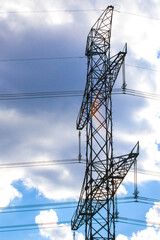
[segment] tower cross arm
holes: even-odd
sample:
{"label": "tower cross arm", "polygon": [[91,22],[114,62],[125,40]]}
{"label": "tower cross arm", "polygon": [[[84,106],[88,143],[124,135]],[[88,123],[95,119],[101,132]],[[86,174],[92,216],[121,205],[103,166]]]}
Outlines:
{"label": "tower cross arm", "polygon": [[[93,107],[92,109],[89,110],[89,108],[91,108],[88,103],[93,101],[93,98],[98,100],[97,95],[98,97],[97,92],[103,92],[103,88],[107,82],[108,86],[108,96],[111,92],[113,87],[116,80],[121,67],[124,61],[127,51],[127,45],[125,44],[124,50],[119,52],[119,53],[110,58],[110,60],[108,66],[106,70],[103,74],[98,80],[91,88],[87,80],[86,85],[83,97],[82,103],[77,119],[76,125],[78,130],[82,130],[85,126],[89,120],[90,116],[89,116],[90,110],[92,111],[93,113]],[[105,99],[101,99],[100,103],[98,103],[99,107],[98,105],[97,111],[101,106],[102,104]],[[105,98],[106,97],[106,93],[104,97]],[[109,80],[112,78],[112,81]],[[109,84],[110,82],[110,86]]]}
{"label": "tower cross arm", "polygon": [[[94,184],[92,187],[92,191],[93,199],[95,199],[99,201],[101,201],[108,196],[107,202],[108,201],[114,196],[114,195],[118,189],[118,188],[130,169],[139,154],[139,142],[137,142],[137,143],[134,147],[129,154],[122,155],[114,158],[113,164],[110,165],[108,170],[100,180],[99,176],[94,182]],[[110,187],[105,191],[105,185],[107,181],[109,182],[108,186]],[[103,189],[102,193],[101,195],[98,191],[98,189]],[[114,186],[114,192],[112,187],[112,186]],[[95,209],[95,214],[97,211],[97,209]]]}
{"label": "tower cross arm", "polygon": [[137,142],[137,143],[129,154],[124,155],[120,156],[114,158],[111,177],[112,178],[114,182],[114,186],[115,192],[119,189],[118,188],[125,177],[129,171],[133,164],[136,160],[139,154],[139,142]]}
{"label": "tower cross arm", "polygon": [[85,202],[86,204],[85,198],[85,194],[86,178],[86,174],[87,174],[86,172],[84,179],[82,187],[80,196],[76,211],[75,212],[71,220],[71,226],[72,230],[76,230],[82,226],[84,222],[85,218]]}
{"label": "tower cross arm", "polygon": [[[99,178],[93,181],[92,192],[89,194],[91,194],[94,201],[96,203],[92,213],[92,217],[108,202],[113,198],[121,183],[127,174],[136,159],[139,154],[139,142],[137,142],[137,143],[134,147],[129,154],[122,155],[114,158],[114,163],[110,167],[110,168],[106,174],[100,179]],[[85,191],[87,187],[88,186],[84,183],[86,178],[85,176],[80,197],[77,208],[73,217],[71,221],[71,224],[72,230],[76,230],[82,226],[84,222],[90,218],[91,216],[90,216],[85,212],[87,201],[85,197]],[[107,180],[109,182],[108,189],[106,188],[106,184]],[[108,195],[108,198],[106,202],[103,200],[105,200]],[[114,185],[114,192],[112,186],[112,185]],[[101,189],[101,192],[98,190]]]}

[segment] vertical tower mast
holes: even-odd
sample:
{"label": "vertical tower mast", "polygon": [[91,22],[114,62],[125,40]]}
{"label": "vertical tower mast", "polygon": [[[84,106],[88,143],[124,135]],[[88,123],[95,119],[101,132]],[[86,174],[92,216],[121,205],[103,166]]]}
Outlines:
{"label": "vertical tower mast", "polygon": [[118,74],[127,52],[126,44],[124,50],[112,57],[110,57],[110,43],[112,20],[113,10],[113,6],[109,6],[103,13],[91,29],[87,38],[86,55],[88,59],[87,80],[81,108],[77,120],[77,129],[81,130],[86,126],[86,170],[79,201],[76,211],[72,219],[71,225],[73,230],[76,230],[84,224],[85,224],[85,240],[99,240],[101,239],[110,240],[115,240],[115,223],[114,196],[120,184],[129,170],[138,155],[139,150],[138,143],[136,145],[130,153],[122,156],[114,157],[113,152],[112,127],[112,106],[111,93]]}

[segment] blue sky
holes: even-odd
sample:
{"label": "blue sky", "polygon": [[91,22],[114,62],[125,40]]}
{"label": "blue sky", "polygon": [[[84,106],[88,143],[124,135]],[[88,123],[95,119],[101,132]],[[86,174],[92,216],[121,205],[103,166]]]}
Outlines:
{"label": "blue sky", "polygon": [[[159,94],[160,89],[159,74],[159,57],[160,47],[159,20],[159,10],[160,6],[158,0],[142,1],[136,0],[131,3],[126,0],[121,1],[89,0],[74,1],[54,0],[39,1],[33,0],[0,0],[0,94],[12,93],[79,90],[84,89],[86,78],[87,61],[84,57],[87,35],[90,29],[100,15],[101,10],[112,4],[115,8],[113,19],[111,45],[112,43],[112,54],[116,53],[122,49],[126,41],[128,45],[128,51],[126,59],[126,79],[128,88]],[[0,164],[30,161],[44,161],[62,159],[72,159],[78,157],[78,133],[76,129],[76,120],[82,100],[81,97],[69,98],[39,99],[5,101],[0,101]],[[85,169],[83,164],[73,165],[60,165],[44,167],[0,169],[0,190],[1,194],[0,205],[6,207],[11,206],[46,203],[60,203],[78,200]],[[160,153],[157,146],[160,142],[160,115],[159,102],[142,98],[120,95],[115,95],[113,99],[113,131],[115,155],[121,155],[129,152],[138,140],[140,141],[140,154],[138,160],[138,168],[153,171],[160,172]],[[4,213],[0,215],[0,227],[13,225],[43,223],[47,221],[57,222],[70,221],[75,208],[51,209],[24,212]],[[72,240],[72,234],[68,223],[66,228],[61,223],[59,228],[49,229],[0,233],[0,238],[4,240],[8,239],[27,240],[33,239],[38,240]],[[149,205],[137,203],[119,204],[119,216],[132,217],[150,222],[160,222],[159,206],[153,203]],[[147,240],[153,236],[155,240],[159,239],[160,233],[159,229],[117,223],[117,240]],[[159,198],[159,185],[160,177],[138,173],[139,195],[152,198]],[[133,195],[133,171],[128,175],[119,191],[119,197],[125,197]],[[64,58],[67,57],[74,57],[69,59],[63,59],[19,61],[3,61],[17,59],[52,58]],[[82,155],[85,156],[85,132],[82,131]],[[83,240],[84,229],[82,228],[76,234],[76,240]],[[121,71],[115,87],[121,87],[122,83]],[[60,10],[83,10],[96,10],[98,11],[56,11]],[[32,13],[41,10],[58,12]],[[144,16],[153,17],[156,19],[147,18]],[[22,12],[15,14],[9,12]]]}

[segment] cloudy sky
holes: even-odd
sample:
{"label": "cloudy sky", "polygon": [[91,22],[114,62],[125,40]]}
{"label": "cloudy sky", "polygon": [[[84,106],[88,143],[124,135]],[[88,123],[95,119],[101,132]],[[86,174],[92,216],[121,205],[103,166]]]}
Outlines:
{"label": "cloudy sky", "polygon": [[[122,50],[125,42],[129,45],[126,60],[126,79],[128,88],[149,93],[159,94],[160,90],[160,35],[159,31],[160,23],[160,5],[158,0],[150,0],[146,1],[138,0],[133,1],[79,0],[48,0],[44,1],[38,0],[0,0],[0,94],[66,91],[83,90],[85,86],[87,61],[84,55],[87,35],[90,29],[105,8],[109,5],[115,6],[112,29],[112,54]],[[58,98],[7,100],[0,100],[0,207],[5,207],[0,216],[0,238],[4,240],[8,239],[41,240],[72,240],[72,233],[70,229],[70,221],[76,207],[74,202],[78,199],[83,179],[85,168],[84,164],[68,164],[33,167],[28,167],[2,168],[3,164],[12,163],[76,159],[78,155],[78,133],[75,126],[76,119],[83,97],[71,97],[69,98]],[[129,221],[118,222],[116,229],[117,240],[146,240],[150,239],[159,240],[160,232],[156,223],[160,223],[160,203],[155,203],[154,199],[160,200],[159,194],[160,168],[160,102],[146,98],[135,97],[126,95],[113,95],[113,134],[115,155],[121,155],[129,152],[138,140],[140,141],[140,154],[138,158],[138,169],[142,170],[138,174],[139,196],[145,197],[144,203],[127,203],[121,202],[118,207],[120,217],[137,219],[137,221],[129,225]],[[133,171],[130,172],[119,191],[119,197],[133,196]],[[75,235],[76,240],[84,240],[84,230],[82,227]],[[82,131],[82,155],[85,156],[85,132]],[[121,71],[115,87],[121,88],[122,83]],[[45,204],[45,209],[37,205],[37,210],[33,211],[36,204]],[[26,205],[25,209],[16,206]],[[138,220],[142,220],[137,227]],[[55,206],[50,206],[53,202]]]}

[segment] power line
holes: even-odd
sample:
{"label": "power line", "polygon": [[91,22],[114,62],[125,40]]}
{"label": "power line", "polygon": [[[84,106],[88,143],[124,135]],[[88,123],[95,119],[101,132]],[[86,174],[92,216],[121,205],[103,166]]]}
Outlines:
{"label": "power line", "polygon": [[149,201],[153,203],[154,202],[160,202],[160,199],[150,198],[146,197],[138,196],[138,199],[146,201]]}
{"label": "power line", "polygon": [[0,62],[14,62],[29,61],[40,61],[44,60],[44,61],[48,60],[46,61],[51,60],[63,60],[78,59],[84,59],[87,57],[83,56],[65,56],[67,57],[63,56],[65,57],[47,57],[31,58],[16,58],[4,59],[0,59]]}
{"label": "power line", "polygon": [[[47,229],[52,229],[63,228],[67,228],[71,226],[67,225],[58,225],[54,226],[55,225],[51,226],[44,226],[46,227],[38,226],[26,228],[15,229],[5,230],[0,230],[1,234],[3,232],[8,232],[6,233],[11,232],[23,231],[32,230]],[[70,223],[70,221],[66,221],[69,223]],[[64,224],[63,222],[62,224]]]}
{"label": "power line", "polygon": [[143,226],[152,227],[156,228],[160,226],[160,222],[157,222],[147,221],[147,224],[145,220],[136,219],[123,217],[118,217],[117,221],[119,222],[119,219],[123,221],[123,223],[133,224],[134,225]]}
{"label": "power line", "polygon": [[157,18],[150,16],[143,15],[135,13],[128,12],[119,10],[113,10],[116,12],[125,14],[130,15],[137,17],[145,18],[159,21],[160,19],[160,18]]}
{"label": "power line", "polygon": [[[1,163],[0,165],[0,169],[16,168],[31,167],[49,166],[54,165],[62,165],[79,164],[85,164],[86,162],[86,160],[85,159],[81,159],[80,163],[78,159],[64,159],[62,160],[55,160],[43,161],[39,161],[21,162]],[[142,174],[156,176],[160,177],[160,172],[151,171],[151,170],[142,169],[138,169],[137,171]]]}
{"label": "power line", "polygon": [[145,98],[153,100],[157,100],[160,101],[160,95],[156,94],[149,93],[141,91],[130,89],[126,89],[125,92],[125,94],[133,96]]}
{"label": "power line", "polygon": [[[0,14],[32,14],[49,13],[58,13],[62,12],[65,13],[70,12],[74,13],[83,12],[91,12],[104,11],[104,9],[57,9],[53,10],[33,10],[11,11],[0,11]],[[136,13],[129,12],[118,10],[114,10],[114,12],[121,13],[134,16],[137,17],[145,18],[154,20],[158,20],[159,22],[160,18],[156,18],[151,16],[148,16]]]}
{"label": "power line", "polygon": [[146,70],[156,72],[160,72],[159,70],[152,69],[150,68],[140,66],[129,64],[124,64],[127,66],[137,68]]}
{"label": "power line", "polygon": [[78,159],[64,159],[62,160],[58,160],[42,161],[38,161],[22,162],[18,162],[8,163],[4,163],[0,164],[0,169],[12,168],[27,167],[34,167],[55,165],[73,164],[81,163],[85,163],[85,161],[83,158],[80,163]]}
{"label": "power line", "polygon": [[1,213],[18,213],[34,211],[50,210],[51,208],[55,210],[58,209],[68,209],[75,208],[77,203],[77,201],[71,202],[64,202],[56,203],[58,202],[46,203],[37,204],[23,205],[10,206],[4,207],[0,207]]}
{"label": "power line", "polygon": [[137,226],[150,227],[156,228],[158,227],[152,226],[148,226],[147,224],[137,223],[129,222],[121,220],[117,220],[118,223],[127,224],[132,225],[133,227],[133,225]]}
{"label": "power line", "polygon": [[[17,231],[30,230],[44,228],[51,228],[66,227],[70,227],[67,225],[60,225],[62,224],[66,224],[71,222],[67,220],[67,221],[52,222],[42,223],[38,223],[26,224],[16,225],[12,225],[0,226],[0,232],[4,232]],[[25,228],[27,229],[24,229]]]}
{"label": "power line", "polygon": [[72,91],[62,91],[46,92],[37,92],[21,93],[4,94],[0,94],[0,101],[5,100],[19,100],[28,99],[32,99],[53,98],[57,98],[74,97],[78,97],[83,95],[83,90],[76,90]]}
{"label": "power line", "polygon": [[[1,213],[13,213],[18,212],[16,213],[24,212],[35,211],[48,210],[52,208],[53,209],[66,209],[75,208],[77,203],[77,201],[71,201],[73,202],[68,201],[70,202],[57,202],[47,203],[22,205],[10,206],[4,207],[0,207]],[[118,204],[135,203],[140,203],[151,204],[160,205],[160,199],[151,198],[139,196],[135,199],[134,195],[130,197],[119,197],[117,198]]]}
{"label": "power line", "polygon": [[[0,226],[0,232],[9,232],[20,231],[31,230],[44,229],[53,228],[51,229],[62,227],[69,227],[69,225],[60,225],[63,224],[67,224],[71,222],[69,221],[64,221],[60,222],[56,222],[44,223],[34,224],[36,223],[31,224],[11,225],[4,226]],[[11,206],[4,208],[7,209],[21,209],[19,210],[14,210],[13,212],[24,212],[42,210],[48,210],[51,208],[45,209],[47,208],[41,208],[44,207],[49,206],[55,209],[75,208],[77,206],[74,204],[78,203],[75,201],[73,202],[54,203],[40,204],[25,205],[15,206]],[[150,226],[156,227],[160,225],[160,223],[148,221],[147,223],[143,220],[130,218],[122,217],[118,217],[117,220],[117,222],[127,224],[135,225],[139,226],[143,226],[152,227]],[[155,201],[159,201],[159,199],[154,199],[146,197],[138,197],[139,199]],[[118,198],[118,200],[133,199],[133,197],[121,197],[123,198]],[[12,211],[3,211],[0,213],[12,213],[12,212]],[[25,208],[29,208],[36,208],[34,209],[22,209]],[[37,207],[41,207],[40,209],[37,209]],[[3,210],[2,206],[0,209]],[[127,202],[122,202],[125,203]]]}
{"label": "power line", "polygon": [[137,203],[149,205],[153,205],[153,202],[156,206],[160,206],[160,200],[157,199],[155,200],[151,198],[149,198],[138,196],[135,198],[134,196],[129,200],[128,201],[126,197],[126,201],[124,197],[124,200],[120,200],[118,197],[117,201],[118,199],[118,204],[123,204],[134,203],[138,204]]}
{"label": "power line", "polygon": [[[138,173],[147,175],[156,176],[160,177],[160,172],[153,171],[145,169],[142,169],[138,168],[137,171]],[[133,172],[135,171],[131,169],[130,171]]]}
{"label": "power line", "polygon": [[[74,97],[78,97],[83,96],[83,90],[77,90],[73,91],[64,91],[46,92],[38,92],[22,93],[4,94],[0,94],[0,101],[5,100],[19,100],[30,99],[34,99],[53,98],[59,98]],[[146,98],[160,101],[160,95],[156,94],[150,93],[145,92],[126,88],[123,92],[121,88],[116,88],[118,89],[114,89],[112,94],[124,94],[133,96]]]}
{"label": "power line", "polygon": [[[0,62],[16,62],[31,61],[42,61],[57,60],[64,60],[79,59],[86,59],[86,56],[65,56],[63,57],[46,57],[32,58],[34,57],[30,58],[16,58],[4,59],[0,59]],[[157,70],[145,67],[144,67],[130,64],[126,64],[126,66],[137,68],[138,68],[150,71],[159,72],[160,72],[159,70]]]}
{"label": "power line", "polygon": [[[40,161],[36,161],[20,162],[0,163],[0,169],[12,168],[25,167],[34,167],[41,166],[56,165],[73,164],[81,163],[82,164],[86,163],[86,160],[82,158],[80,162],[77,158],[73,159],[75,158],[71,159],[64,159],[56,160]],[[139,168],[137,169],[138,173],[149,175],[156,176],[160,177],[160,172],[153,171],[145,169],[141,169]]]}
{"label": "power line", "polygon": [[77,201],[66,201],[64,202],[59,202],[45,203],[35,204],[19,205],[10,206],[4,207],[0,207],[0,210],[7,209],[15,209],[30,208],[40,207],[53,206],[51,207],[56,206],[54,207],[61,206],[72,205],[77,203]]}
{"label": "power line", "polygon": [[[0,59],[0,62],[16,62],[31,61],[42,61],[57,60],[64,60],[79,59],[86,59],[86,56],[65,56],[63,57],[47,57],[31,58],[16,58],[4,59]],[[159,72],[160,72],[159,70],[157,70],[145,67],[129,64],[126,64],[126,66],[142,69],[150,71]]]}
{"label": "power line", "polygon": [[[20,213],[24,212],[22,213],[27,212],[39,211],[50,210],[51,208],[50,206],[50,208],[48,207],[42,207],[44,208],[40,208],[28,209],[16,210],[6,211],[2,211],[1,214],[3,214],[10,213],[8,214],[13,213]],[[56,210],[61,209],[61,210],[74,208],[75,210],[76,206],[75,204],[75,206],[61,207],[51,207],[53,208],[52,209]]]}
{"label": "power line", "polygon": [[[36,224],[34,223],[30,224],[12,225],[0,226],[0,232],[11,232],[16,231],[33,230],[41,229],[54,228],[65,227],[69,227],[68,223],[70,223],[70,221],[66,220],[68,221],[54,222],[40,223]],[[131,218],[121,217],[120,216],[117,218],[117,222],[127,224],[135,225],[140,226],[144,226],[157,228],[160,224],[160,222],[155,222],[147,221],[147,224],[145,220],[135,219]],[[97,222],[93,223],[96,224],[96,223]]]}
{"label": "power line", "polygon": [[[32,208],[43,207],[57,207],[61,206],[63,208],[64,205],[65,207],[69,205],[70,206],[75,205],[73,204],[77,204],[77,201],[66,201],[64,202],[59,202],[45,203],[35,204],[19,205],[10,206],[4,207],[0,207],[0,210],[4,210],[5,208],[5,210],[20,209]],[[119,200],[132,199],[135,197],[131,196],[133,197],[123,197],[117,199]]]}
{"label": "power line", "polygon": [[160,178],[160,172],[154,171],[143,169],[138,168],[138,173],[150,175],[155,176],[159,176]]}
{"label": "power line", "polygon": [[74,13],[81,12],[92,12],[103,11],[103,9],[57,9],[55,10],[36,10],[20,11],[0,11],[0,14],[32,14],[47,13],[55,13],[64,12],[62,13],[69,12],[74,12],[72,13],[76,12]]}

